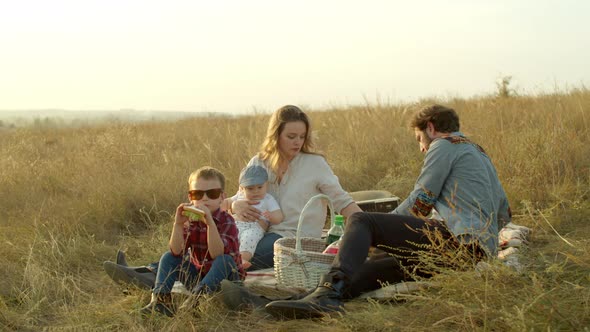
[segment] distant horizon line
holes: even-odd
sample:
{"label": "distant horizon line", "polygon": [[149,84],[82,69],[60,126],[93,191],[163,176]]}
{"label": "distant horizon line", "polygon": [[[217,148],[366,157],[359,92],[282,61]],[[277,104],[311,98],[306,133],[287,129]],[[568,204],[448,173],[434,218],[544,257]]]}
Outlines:
{"label": "distant horizon line", "polygon": [[[258,106],[251,105],[252,108],[247,112],[237,112],[218,110],[185,110],[163,109],[143,109],[129,108],[107,109],[83,109],[55,108],[51,107],[45,108],[0,108],[0,112],[93,112],[136,112],[191,113],[204,113],[227,114],[233,115],[238,114],[267,113],[272,113],[273,109],[267,110],[266,111]],[[382,100],[379,96],[377,100],[371,102],[367,99],[363,102],[340,104],[332,102],[325,103],[321,106],[310,106],[314,103],[305,102],[297,103],[294,104],[307,106],[311,110],[318,111],[336,108],[352,108],[360,106],[379,104],[383,103],[387,105],[404,105],[411,104],[425,100],[440,99],[459,99],[468,100],[476,98],[484,98],[497,97],[500,91],[496,90],[485,93],[475,94],[468,96],[447,95],[447,96],[436,95],[424,96],[406,99],[401,98],[392,103],[390,99]],[[518,87],[506,86],[511,93],[510,97],[538,96],[556,94],[567,94],[579,90],[589,90],[584,83],[576,85],[569,85],[561,89],[556,87],[551,91],[536,91],[538,92],[524,91]]]}

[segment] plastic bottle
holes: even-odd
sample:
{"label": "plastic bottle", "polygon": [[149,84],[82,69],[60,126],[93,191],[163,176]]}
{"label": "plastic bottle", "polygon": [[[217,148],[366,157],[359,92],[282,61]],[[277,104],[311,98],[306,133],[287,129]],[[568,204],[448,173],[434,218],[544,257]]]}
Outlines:
{"label": "plastic bottle", "polygon": [[326,248],[323,252],[323,254],[328,254],[335,255],[337,254],[339,250],[339,246],[340,240],[337,240],[326,247]]}
{"label": "plastic bottle", "polygon": [[340,239],[340,238],[344,233],[344,217],[341,215],[336,215],[334,224],[330,229],[328,232],[326,240],[326,244],[329,245],[334,242]]}

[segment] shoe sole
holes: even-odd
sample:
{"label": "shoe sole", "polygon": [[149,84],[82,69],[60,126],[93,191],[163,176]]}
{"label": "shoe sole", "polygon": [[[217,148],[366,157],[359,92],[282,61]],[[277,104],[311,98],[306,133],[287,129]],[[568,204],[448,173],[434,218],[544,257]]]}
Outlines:
{"label": "shoe sole", "polygon": [[145,272],[139,272],[135,270],[140,268],[133,268],[125,266],[120,265],[109,261],[103,262],[103,267],[106,273],[116,282],[120,284],[132,284],[140,288],[148,290],[152,289],[155,283],[155,277],[154,273],[148,270]]}

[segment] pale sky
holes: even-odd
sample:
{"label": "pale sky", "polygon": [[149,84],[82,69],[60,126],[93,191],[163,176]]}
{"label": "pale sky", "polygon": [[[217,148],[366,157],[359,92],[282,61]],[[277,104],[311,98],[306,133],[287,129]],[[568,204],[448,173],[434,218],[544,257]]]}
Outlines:
{"label": "pale sky", "polygon": [[502,76],[513,75],[513,85],[522,93],[535,93],[590,84],[590,1],[503,0],[499,1],[408,1],[256,0],[242,1],[52,0],[0,0],[0,110],[30,109],[113,110],[121,109],[232,112],[271,111],[287,103],[317,108],[381,101],[396,103],[426,97],[470,96],[495,92],[495,81]]}

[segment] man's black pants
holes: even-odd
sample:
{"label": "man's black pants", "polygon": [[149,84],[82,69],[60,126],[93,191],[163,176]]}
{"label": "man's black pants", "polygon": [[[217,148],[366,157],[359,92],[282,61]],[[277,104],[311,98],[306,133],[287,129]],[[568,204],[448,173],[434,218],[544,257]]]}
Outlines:
{"label": "man's black pants", "polygon": [[[474,264],[486,255],[477,242],[467,245],[461,245],[445,226],[444,222],[428,219],[423,219],[407,216],[384,213],[358,212],[349,217],[344,234],[340,242],[340,247],[332,266],[330,274],[343,274],[349,285],[348,296],[353,298],[358,296],[362,293],[380,288],[385,283],[393,284],[403,281],[414,280],[416,276],[426,278],[432,276],[434,272],[421,264],[420,254],[425,253],[431,256],[440,257],[449,253],[453,254],[463,248]],[[366,260],[371,246],[382,250],[389,254],[377,259]]]}

